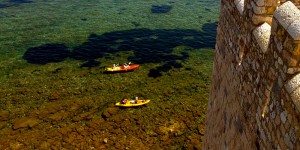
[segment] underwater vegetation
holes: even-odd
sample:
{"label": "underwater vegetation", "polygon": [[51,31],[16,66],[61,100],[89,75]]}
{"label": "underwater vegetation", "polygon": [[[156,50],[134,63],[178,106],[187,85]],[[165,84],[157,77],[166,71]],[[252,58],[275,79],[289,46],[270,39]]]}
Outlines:
{"label": "underwater vegetation", "polygon": [[154,13],[160,14],[161,13],[165,13],[169,12],[172,8],[172,6],[170,5],[152,5],[151,12]]}

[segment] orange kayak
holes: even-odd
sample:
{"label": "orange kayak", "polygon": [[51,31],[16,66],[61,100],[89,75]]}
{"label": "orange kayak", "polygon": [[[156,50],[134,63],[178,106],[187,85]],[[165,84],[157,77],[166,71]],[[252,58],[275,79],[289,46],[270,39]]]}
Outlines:
{"label": "orange kayak", "polygon": [[130,64],[128,65],[123,65],[119,66],[109,67],[104,70],[107,72],[122,72],[133,71],[139,67],[141,65],[137,64]]}

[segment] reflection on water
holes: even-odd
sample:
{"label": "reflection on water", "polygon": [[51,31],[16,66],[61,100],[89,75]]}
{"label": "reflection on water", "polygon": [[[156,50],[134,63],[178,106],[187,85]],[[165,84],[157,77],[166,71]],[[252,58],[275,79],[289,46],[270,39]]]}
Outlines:
{"label": "reflection on water", "polygon": [[[200,0],[196,1],[184,0],[166,1],[104,0],[100,1],[96,0],[85,1],[75,0],[46,1],[36,0],[0,0],[0,16],[1,20],[0,29],[0,130],[0,149],[64,149],[109,149],[113,147],[119,149],[156,149],[194,149],[201,148],[204,126],[205,113],[208,94],[218,18],[219,4],[217,0]],[[115,74],[103,74],[104,68],[115,63],[130,62],[141,64],[140,68],[132,72]],[[124,109],[114,108],[114,103],[124,98],[135,98],[151,99],[150,103],[143,107]]]}

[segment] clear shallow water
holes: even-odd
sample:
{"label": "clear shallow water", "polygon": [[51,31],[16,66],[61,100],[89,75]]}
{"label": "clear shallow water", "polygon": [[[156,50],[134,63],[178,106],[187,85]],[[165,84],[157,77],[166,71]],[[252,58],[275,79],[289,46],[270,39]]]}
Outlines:
{"label": "clear shallow water", "polygon": [[[195,108],[191,111],[205,110],[209,87],[213,53],[219,9],[219,1],[213,0],[179,0],[169,1],[159,0],[155,1],[141,0],[91,0],[87,1],[73,0],[0,0],[0,80],[2,84],[0,88],[0,109],[4,112],[9,112],[10,116],[0,115],[0,128],[10,131],[19,119],[25,117],[38,118],[43,121],[39,125],[46,128],[58,123],[41,118],[49,118],[49,113],[69,111],[66,106],[79,105],[83,107],[61,120],[59,124],[67,124],[75,123],[72,118],[80,113],[95,109],[91,115],[98,118],[104,110],[123,97],[132,98],[136,96],[153,100],[150,106],[141,109],[131,110],[141,115],[148,114],[144,121],[153,128],[158,128],[154,123],[153,116],[165,121],[165,117],[172,118],[177,118],[176,114],[188,115],[183,110]],[[129,62],[141,63],[141,68],[131,73],[107,75],[102,72],[105,67],[117,63]],[[191,119],[189,124],[203,124],[204,113]],[[50,105],[60,109],[46,111]],[[32,131],[43,132],[38,127]],[[184,133],[192,133],[194,127]],[[173,107],[172,114],[167,110]],[[11,134],[6,132],[2,134],[8,136]],[[128,110],[120,110],[125,114]],[[182,99],[186,100],[183,106]]]}
{"label": "clear shallow water", "polygon": [[[85,2],[73,0],[69,1],[30,1],[20,0],[11,2],[1,0],[0,4],[5,6],[0,9],[1,27],[1,46],[1,54],[9,56],[12,54],[22,53],[31,47],[36,47],[44,44],[53,43],[62,43],[71,48],[79,45],[86,41],[91,34],[101,35],[105,33],[109,33],[115,31],[123,31],[135,29],[147,29],[151,30],[162,29],[189,29],[201,31],[202,26],[206,23],[215,23],[218,18],[218,1],[138,1],[89,1]],[[151,13],[151,9],[153,5],[157,6],[164,5],[169,5],[173,8],[167,13]],[[214,37],[214,31],[212,31],[212,37]]]}

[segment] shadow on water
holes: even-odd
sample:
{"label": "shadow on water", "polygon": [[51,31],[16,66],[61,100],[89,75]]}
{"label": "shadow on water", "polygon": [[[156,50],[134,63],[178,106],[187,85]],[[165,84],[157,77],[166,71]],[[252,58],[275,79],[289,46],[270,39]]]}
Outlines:
{"label": "shadow on water", "polygon": [[[156,77],[161,76],[161,72],[165,72],[173,68],[178,68],[182,67],[180,63],[176,62],[176,60],[184,60],[189,57],[187,52],[185,51],[180,54],[172,54],[173,49],[178,46],[187,46],[191,49],[210,48],[214,48],[215,44],[215,38],[217,26],[217,22],[214,23],[208,23],[203,26],[202,31],[187,29],[182,30],[178,29],[166,30],[168,29],[159,29],[155,30],[145,29],[136,29],[106,33],[101,35],[91,34],[86,42],[76,47],[69,53],[67,52],[65,48],[61,45],[54,51],[55,45],[51,47],[51,44],[44,45],[39,47],[31,48],[24,54],[24,58],[30,63],[41,64],[45,64],[48,62],[56,62],[69,56],[74,59],[88,61],[80,67],[94,67],[99,65],[100,63],[94,60],[98,58],[107,57],[107,54],[112,54],[123,51],[132,51],[134,55],[127,57],[128,61],[141,64],[146,63],[164,63],[164,65],[151,70],[148,75],[151,77]],[[55,55],[55,59],[49,58]]]}
{"label": "shadow on water", "polygon": [[67,47],[63,44],[47,44],[37,47],[29,48],[24,54],[23,58],[27,60],[28,63],[37,64],[46,64],[52,62],[60,62],[64,60],[66,58],[70,56],[70,52]]}
{"label": "shadow on water", "polygon": [[11,7],[7,4],[0,4],[0,9],[3,8]]}
{"label": "shadow on water", "polygon": [[3,8],[12,7],[13,6],[17,6],[21,4],[27,3],[31,3],[33,1],[29,0],[9,0],[8,3],[3,4],[5,3],[0,3],[0,9]]}
{"label": "shadow on water", "polygon": [[33,1],[27,0],[9,0],[10,3],[15,3],[19,4],[26,3],[31,3]]}
{"label": "shadow on water", "polygon": [[93,59],[89,60],[81,65],[80,67],[82,68],[83,67],[96,67],[100,65],[100,62]]}

